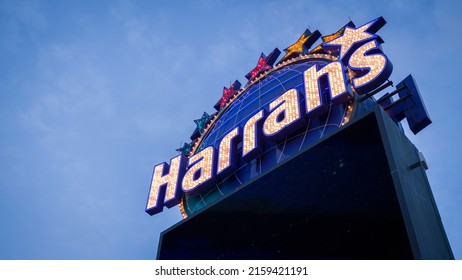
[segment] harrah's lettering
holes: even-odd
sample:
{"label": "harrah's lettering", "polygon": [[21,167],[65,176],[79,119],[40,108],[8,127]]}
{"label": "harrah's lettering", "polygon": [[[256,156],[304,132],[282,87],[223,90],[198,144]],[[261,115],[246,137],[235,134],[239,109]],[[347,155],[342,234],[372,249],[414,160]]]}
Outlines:
{"label": "harrah's lettering", "polygon": [[[392,66],[380,48],[381,38],[374,34],[386,23],[381,17],[356,29],[353,24],[347,24],[335,34],[323,37],[323,43],[308,53],[304,52],[298,53],[298,57],[304,56],[305,60],[322,58],[328,56],[330,62],[322,66],[315,64],[302,73],[303,77],[304,92],[294,88],[288,89],[248,119],[243,126],[236,126],[221,139],[218,147],[209,146],[188,157],[182,154],[171,159],[169,164],[163,163],[155,165],[146,210],[151,215],[161,212],[164,206],[171,207],[179,203],[184,193],[193,195],[209,188],[236,170],[236,163],[239,156],[247,162],[258,156],[261,152],[259,143],[262,138],[266,138],[277,141],[291,134],[307,124],[307,120],[317,117],[324,112],[331,103],[335,105],[351,101],[359,95],[367,93],[377,88],[385,82],[391,74]],[[279,64],[288,57],[294,44],[289,48],[286,55]],[[312,52],[319,48],[324,52]]]}

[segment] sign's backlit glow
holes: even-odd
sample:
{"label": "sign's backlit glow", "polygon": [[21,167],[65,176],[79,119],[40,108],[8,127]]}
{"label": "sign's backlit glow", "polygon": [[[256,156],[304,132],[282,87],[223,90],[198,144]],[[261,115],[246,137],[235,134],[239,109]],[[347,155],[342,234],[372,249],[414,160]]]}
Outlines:
{"label": "sign's backlit glow", "polygon": [[[272,66],[280,52],[276,49],[267,57],[262,54],[256,67],[248,74],[249,82],[242,90],[236,91],[241,85],[236,81],[232,87],[225,89],[222,97],[216,107],[219,112],[211,117],[205,113],[202,118],[196,121],[198,128],[198,139],[180,151],[191,152],[189,159],[183,154],[172,159],[169,164],[163,163],[155,166],[146,211],[152,215],[161,211],[164,205],[168,207],[178,204],[184,194],[194,195],[207,189],[238,169],[237,163],[250,162],[262,152],[262,141],[266,139],[274,142],[291,136],[294,132],[309,126],[310,120],[318,117],[332,105],[346,104],[345,107],[351,112],[356,97],[381,86],[390,76],[392,68],[387,56],[382,52],[379,45],[382,40],[374,33],[385,23],[383,18],[378,18],[358,28],[348,24],[335,36],[323,37],[323,43],[315,49],[317,53],[307,53],[308,29],[299,41],[286,51],[291,54],[285,56],[274,68]],[[207,135],[209,129],[214,126],[223,114],[237,98],[265,78],[265,76],[277,70],[282,72],[286,66],[299,63],[312,63],[300,74],[302,85],[277,90],[277,97],[255,109],[244,122],[231,128],[220,138],[217,146],[200,147],[200,143]],[[321,35],[317,30],[313,40],[308,43],[310,47]],[[348,116],[342,116],[343,123],[348,121]],[[324,38],[331,38],[330,42]]]}

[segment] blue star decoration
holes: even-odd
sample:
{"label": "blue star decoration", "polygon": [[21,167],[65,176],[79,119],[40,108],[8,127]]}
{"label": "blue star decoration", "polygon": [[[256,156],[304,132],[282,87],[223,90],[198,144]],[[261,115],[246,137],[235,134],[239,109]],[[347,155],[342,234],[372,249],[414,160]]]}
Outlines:
{"label": "blue star decoration", "polygon": [[202,135],[205,129],[205,126],[210,120],[213,116],[214,115],[210,115],[205,112],[204,112],[201,118],[199,119],[194,120],[195,123],[197,127],[196,128],[190,138],[190,139],[194,141],[196,139],[201,135]]}
{"label": "blue star decoration", "polygon": [[379,36],[375,34],[380,28],[384,26],[386,22],[382,16],[357,28],[348,26],[345,26],[341,35],[340,36],[329,41],[324,43],[324,47],[328,47],[333,46],[339,49],[339,60],[346,62],[354,51],[359,42],[364,42],[371,41],[378,38],[378,42],[382,43],[383,41]]}
{"label": "blue star decoration", "polygon": [[200,134],[202,134],[205,128],[206,123],[211,119],[211,117],[208,113],[204,112],[201,118],[199,119],[194,120],[194,121],[196,124],[198,131],[199,129]]}
{"label": "blue star decoration", "polygon": [[188,155],[190,154],[190,150],[192,143],[184,143],[183,146],[175,150],[181,153],[183,155]]}
{"label": "blue star decoration", "polygon": [[312,33],[309,29],[306,29],[305,31],[295,43],[283,50],[287,53],[283,57],[278,63],[278,64],[285,61],[299,56],[308,53],[308,51],[315,42],[321,37],[321,33],[317,30],[316,31]]}
{"label": "blue star decoration", "polygon": [[224,108],[228,101],[239,91],[241,84],[237,79],[229,88],[224,87],[222,96],[218,102],[214,105],[214,108],[218,111],[219,111]]}
{"label": "blue star decoration", "polygon": [[272,68],[274,63],[280,54],[282,52],[277,48],[276,48],[267,56],[263,53],[261,53],[261,55],[258,61],[257,66],[253,69],[245,76],[249,81],[249,83],[253,81],[259,74],[264,72]]}

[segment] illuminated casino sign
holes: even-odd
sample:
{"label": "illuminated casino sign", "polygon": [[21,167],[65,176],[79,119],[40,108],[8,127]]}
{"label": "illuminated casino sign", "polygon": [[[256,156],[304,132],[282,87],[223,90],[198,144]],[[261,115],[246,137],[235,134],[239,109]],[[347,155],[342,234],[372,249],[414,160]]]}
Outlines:
{"label": "illuminated casino sign", "polygon": [[[307,29],[295,43],[285,49],[285,55],[276,63],[277,59],[281,52],[276,48],[268,55],[261,54],[256,67],[247,74],[248,83],[242,89],[240,81],[236,81],[228,88],[224,88],[222,96],[214,106],[217,111],[213,114],[203,113],[202,117],[194,121],[197,126],[191,137],[192,143],[186,143],[178,150],[181,154],[171,159],[169,163],[163,162],[154,167],[146,211],[151,215],[161,212],[164,206],[171,207],[178,204],[184,216],[193,214],[213,202],[235,191],[245,183],[270,170],[288,158],[313,145],[316,141],[331,134],[360,113],[378,103],[370,96],[391,84],[388,80],[392,71],[392,65],[381,49],[382,39],[375,33],[387,22],[381,16],[357,28],[351,21],[333,34],[323,37],[319,31],[311,32]],[[395,112],[392,117],[398,122],[405,117]],[[318,38],[322,40],[321,44],[311,49]],[[386,106],[391,99],[387,99],[379,105]],[[417,132],[427,125],[420,123]],[[396,107],[387,110],[391,113]]]}

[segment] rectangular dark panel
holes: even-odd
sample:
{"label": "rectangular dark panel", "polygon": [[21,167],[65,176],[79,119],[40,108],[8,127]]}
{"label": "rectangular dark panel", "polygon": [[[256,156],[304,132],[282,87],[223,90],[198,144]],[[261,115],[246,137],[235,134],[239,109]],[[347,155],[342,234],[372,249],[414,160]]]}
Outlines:
{"label": "rectangular dark panel", "polygon": [[235,192],[193,216],[186,219],[162,233],[158,253],[158,259],[412,259],[416,257],[412,248],[415,237],[405,224],[400,204],[379,128],[376,110],[279,166],[270,172],[243,186]]}

